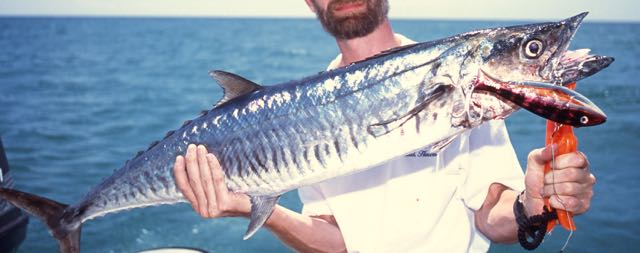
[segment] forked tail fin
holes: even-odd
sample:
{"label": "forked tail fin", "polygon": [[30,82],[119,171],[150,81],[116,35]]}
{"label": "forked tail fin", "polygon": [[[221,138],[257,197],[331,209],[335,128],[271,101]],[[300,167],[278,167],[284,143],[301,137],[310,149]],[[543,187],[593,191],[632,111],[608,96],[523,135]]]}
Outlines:
{"label": "forked tail fin", "polygon": [[58,241],[60,252],[65,253],[76,253],[80,252],[80,241],[81,223],[73,217],[69,217],[65,214],[73,214],[77,212],[66,212],[68,205],[59,203],[55,201],[46,198],[23,192],[6,188],[0,188],[0,198],[4,199],[32,215],[42,220],[47,226],[54,237]]}

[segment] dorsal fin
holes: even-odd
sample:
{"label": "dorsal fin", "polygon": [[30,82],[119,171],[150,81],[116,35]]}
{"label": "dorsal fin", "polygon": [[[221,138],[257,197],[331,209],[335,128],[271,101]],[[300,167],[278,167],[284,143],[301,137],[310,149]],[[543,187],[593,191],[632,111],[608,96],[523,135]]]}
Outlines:
{"label": "dorsal fin", "polygon": [[232,99],[252,92],[262,88],[262,86],[257,84],[238,75],[231,73],[219,70],[209,71],[209,75],[217,81],[219,85],[223,88],[224,92],[224,96],[214,107],[214,108],[219,106]]}

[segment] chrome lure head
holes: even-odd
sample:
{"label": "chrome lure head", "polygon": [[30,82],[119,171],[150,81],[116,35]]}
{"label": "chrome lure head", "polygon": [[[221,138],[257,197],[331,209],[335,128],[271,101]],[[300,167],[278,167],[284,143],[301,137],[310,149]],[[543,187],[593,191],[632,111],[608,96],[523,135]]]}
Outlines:
{"label": "chrome lure head", "polygon": [[[571,40],[587,13],[586,12],[558,22],[524,25],[488,30],[482,44],[483,53],[477,77],[473,86],[481,84],[483,72],[497,83],[509,84],[542,83],[550,85],[565,85],[592,75],[607,67],[614,59],[610,57],[590,55],[588,49],[582,49],[574,51],[567,51]],[[472,103],[479,107],[483,107],[482,114],[490,118],[501,118],[507,116],[521,106],[533,112],[539,109],[535,106],[543,106],[547,112],[538,115],[555,121],[562,120],[557,118],[551,119],[550,106],[557,106],[566,105],[568,101],[547,101],[543,104],[530,103],[525,106],[510,96],[496,96],[484,88],[485,92],[474,92]],[[541,92],[536,95],[543,96],[548,95],[556,99],[568,97],[584,97],[571,91],[559,90],[555,94],[543,84],[545,92]],[[589,108],[590,112],[594,112],[593,117],[598,118],[605,115],[599,108],[589,101],[583,108]],[[473,87],[474,91],[483,90]],[[559,93],[568,93],[560,97]]]}

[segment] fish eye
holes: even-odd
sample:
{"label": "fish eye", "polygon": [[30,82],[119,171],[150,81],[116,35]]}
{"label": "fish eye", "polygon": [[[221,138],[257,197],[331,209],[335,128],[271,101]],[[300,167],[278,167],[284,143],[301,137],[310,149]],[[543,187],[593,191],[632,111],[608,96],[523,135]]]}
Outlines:
{"label": "fish eye", "polygon": [[544,43],[541,41],[537,39],[531,39],[524,44],[524,53],[526,57],[530,59],[534,59],[540,57],[544,51]]}
{"label": "fish eye", "polygon": [[584,116],[580,117],[580,123],[584,125],[585,125],[589,122],[589,118],[587,116]]}

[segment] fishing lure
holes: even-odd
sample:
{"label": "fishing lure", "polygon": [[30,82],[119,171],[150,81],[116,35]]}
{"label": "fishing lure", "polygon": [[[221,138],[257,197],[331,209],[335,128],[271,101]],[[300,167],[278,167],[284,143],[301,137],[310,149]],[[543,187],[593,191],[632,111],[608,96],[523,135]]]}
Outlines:
{"label": "fishing lure", "polygon": [[[546,164],[544,168],[544,174],[551,173],[554,165],[556,156],[577,151],[578,140],[573,131],[573,126],[561,124],[547,119],[546,128],[546,146],[555,144],[556,150],[552,150],[552,161]],[[547,224],[547,234],[552,231],[556,224],[560,224],[564,228],[570,232],[560,252],[564,252],[576,228],[573,218],[573,213],[562,209],[552,209],[549,197],[545,197],[544,200],[545,207],[549,210],[554,210],[557,218],[549,220]],[[569,89],[574,90],[576,86],[576,82],[565,85]],[[562,201],[558,198],[559,201],[562,205]]]}

